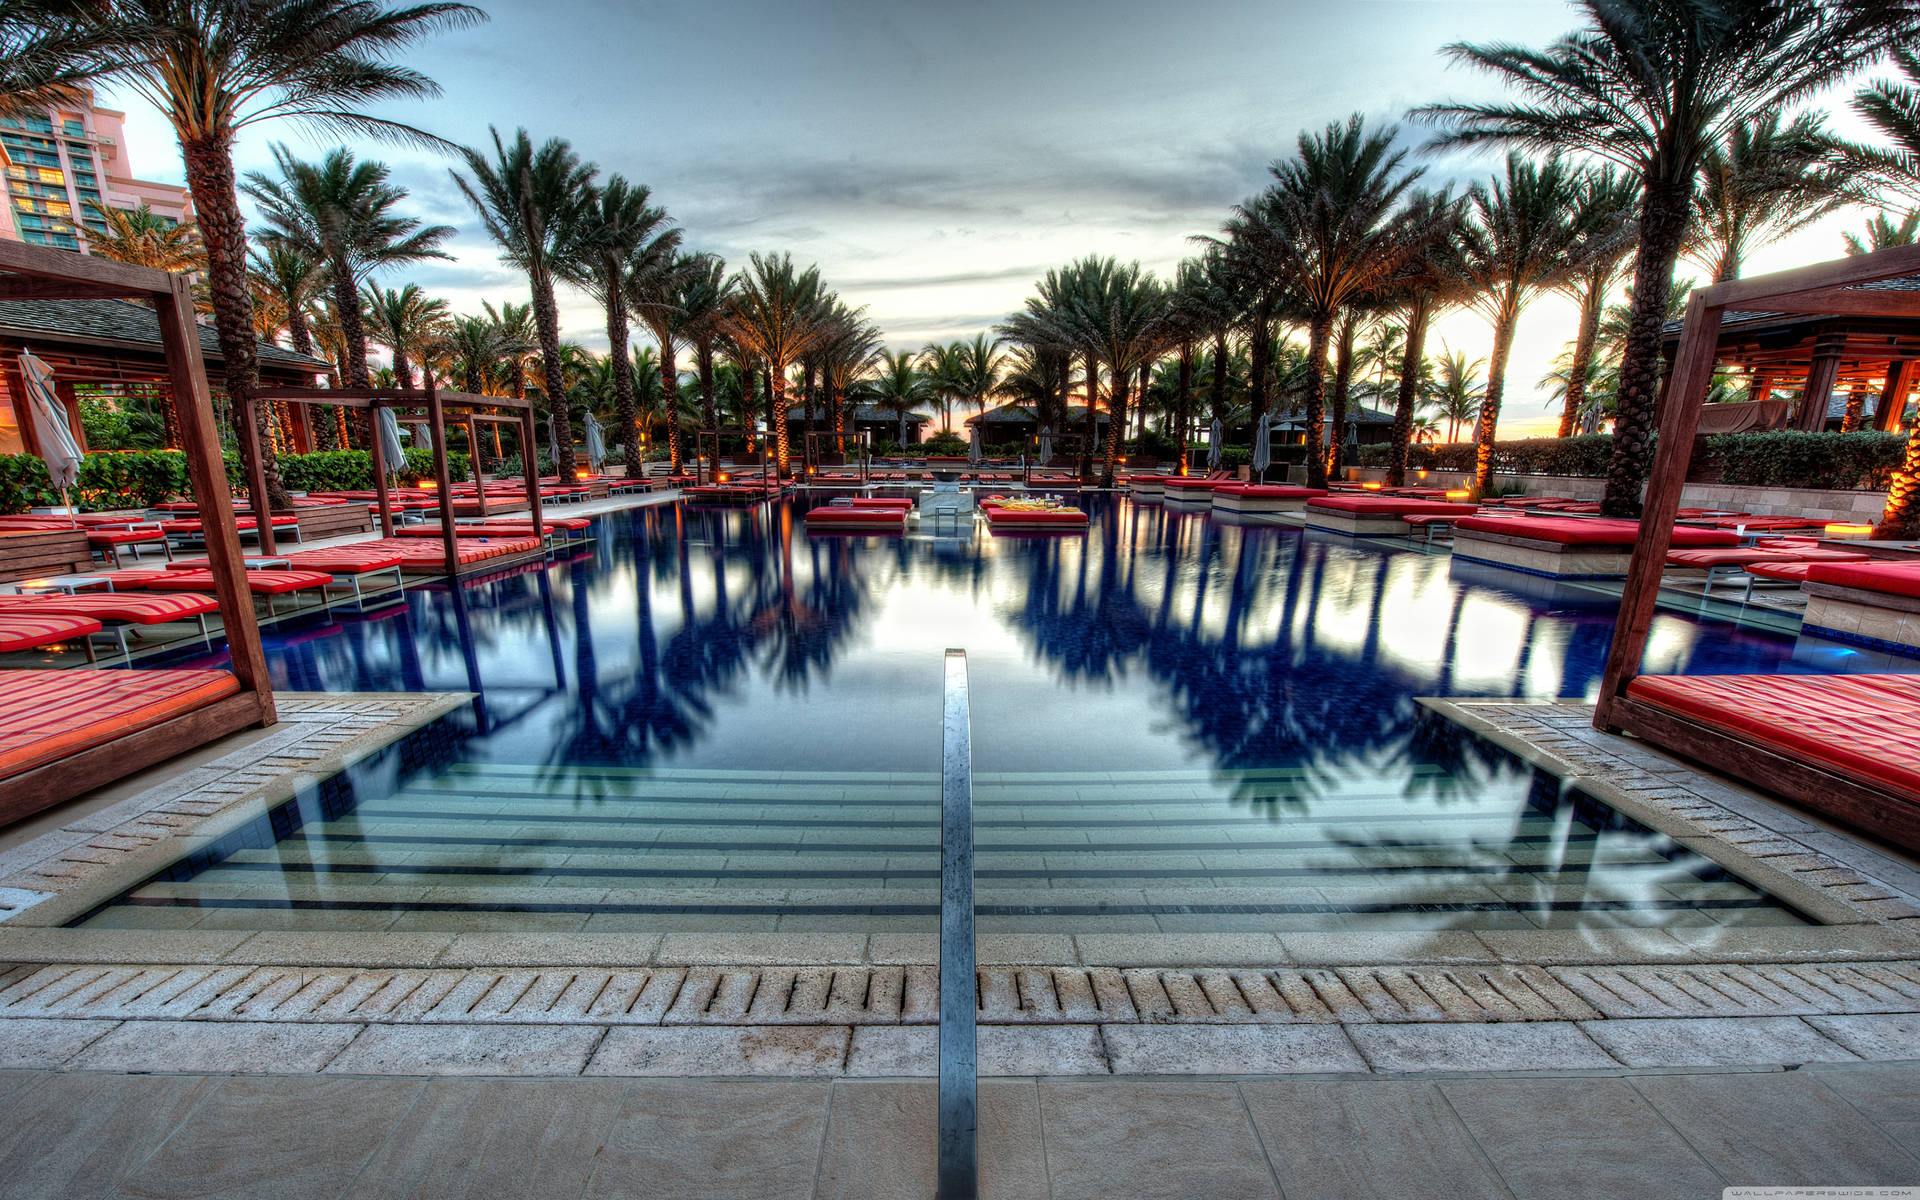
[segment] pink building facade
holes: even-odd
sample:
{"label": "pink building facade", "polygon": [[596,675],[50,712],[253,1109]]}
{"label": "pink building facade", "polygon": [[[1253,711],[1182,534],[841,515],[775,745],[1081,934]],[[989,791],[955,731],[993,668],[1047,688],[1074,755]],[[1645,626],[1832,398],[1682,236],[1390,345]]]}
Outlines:
{"label": "pink building facade", "polygon": [[101,209],[131,210],[146,202],[155,214],[174,223],[193,219],[191,196],[184,187],[135,179],[125,132],[124,113],[95,106],[90,95],[83,102],[53,106],[25,116],[0,119],[0,167],[6,182],[6,212],[0,216],[0,237],[85,252],[88,232],[105,228]]}

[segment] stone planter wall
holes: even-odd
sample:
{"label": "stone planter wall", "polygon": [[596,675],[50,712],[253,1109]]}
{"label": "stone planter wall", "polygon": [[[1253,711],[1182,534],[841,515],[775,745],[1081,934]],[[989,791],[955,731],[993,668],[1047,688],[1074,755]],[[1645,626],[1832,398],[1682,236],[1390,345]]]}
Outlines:
{"label": "stone planter wall", "polygon": [[[1817,517],[1833,522],[1877,523],[1886,503],[1886,492],[1745,486],[1716,483],[1688,483],[1682,493],[1682,507],[1720,508],[1760,515],[1783,515]],[[1530,496],[1596,501],[1605,493],[1604,479],[1524,475],[1500,475],[1496,480],[1502,487],[1519,487]],[[1410,485],[1453,488],[1466,487],[1470,477],[1464,472],[1428,471],[1423,479],[1409,472]],[[1347,477],[1358,482],[1384,480],[1385,469],[1348,468]]]}

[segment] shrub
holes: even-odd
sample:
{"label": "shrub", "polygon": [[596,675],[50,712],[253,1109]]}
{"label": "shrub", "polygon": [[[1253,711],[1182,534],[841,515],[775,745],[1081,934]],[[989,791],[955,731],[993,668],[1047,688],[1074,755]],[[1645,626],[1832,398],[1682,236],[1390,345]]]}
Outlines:
{"label": "shrub", "polygon": [[369,452],[357,450],[337,450],[298,455],[283,456],[280,461],[283,477],[289,490],[300,492],[351,490],[367,490],[373,486],[371,456]]}
{"label": "shrub", "polygon": [[1702,439],[1695,456],[1695,471],[1717,472],[1721,482],[1749,486],[1781,486],[1852,490],[1880,490],[1887,487],[1892,472],[1902,464],[1906,439],[1899,434],[1872,432],[1846,434],[1788,431],[1715,435]]}

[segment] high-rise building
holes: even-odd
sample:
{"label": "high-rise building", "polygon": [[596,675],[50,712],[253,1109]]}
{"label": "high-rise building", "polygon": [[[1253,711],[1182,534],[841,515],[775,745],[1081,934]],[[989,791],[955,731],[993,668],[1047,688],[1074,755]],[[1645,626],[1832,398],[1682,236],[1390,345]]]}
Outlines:
{"label": "high-rise building", "polygon": [[83,251],[88,230],[105,230],[104,209],[132,209],[145,202],[157,216],[174,223],[192,219],[192,199],[185,188],[133,178],[122,112],[96,107],[89,93],[76,103],[55,105],[24,116],[0,118],[0,169],[5,169],[7,212],[0,220],[0,237]]}

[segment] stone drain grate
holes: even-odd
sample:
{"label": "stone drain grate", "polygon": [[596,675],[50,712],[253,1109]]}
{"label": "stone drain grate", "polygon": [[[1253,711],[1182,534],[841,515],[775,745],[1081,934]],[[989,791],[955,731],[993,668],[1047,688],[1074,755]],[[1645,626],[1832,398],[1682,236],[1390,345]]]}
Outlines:
{"label": "stone drain grate", "polygon": [[[30,964],[0,972],[0,1018],[413,1023],[656,1025],[929,1025],[937,1022],[937,973],[931,966],[472,970]],[[1587,967],[1403,967],[1247,970],[991,967],[978,971],[979,1021],[984,1024],[1379,1023],[1577,1021],[1604,1018],[1768,1016],[1920,1012],[1920,962]]]}

